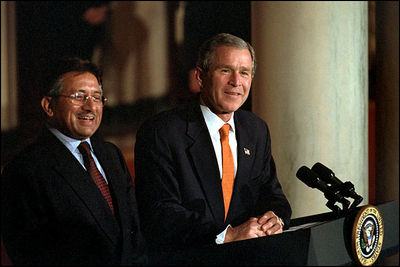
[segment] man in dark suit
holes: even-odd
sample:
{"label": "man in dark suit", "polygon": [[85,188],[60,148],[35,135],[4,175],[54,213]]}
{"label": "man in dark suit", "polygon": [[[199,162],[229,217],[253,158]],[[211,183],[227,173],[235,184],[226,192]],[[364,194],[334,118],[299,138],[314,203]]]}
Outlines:
{"label": "man in dark suit", "polygon": [[[43,94],[41,105],[47,117],[47,126],[36,142],[30,145],[18,154],[3,170],[1,187],[2,193],[2,215],[1,232],[6,250],[14,265],[47,265],[51,266],[62,265],[66,266],[81,265],[87,266],[144,265],[148,262],[145,241],[141,233],[133,182],[121,151],[113,144],[93,136],[99,127],[101,122],[103,109],[106,99],[103,95],[101,79],[101,70],[88,61],[83,61],[77,58],[60,60],[49,69],[48,78],[49,86]],[[95,165],[99,168],[101,182],[107,181],[111,200],[109,204],[88,172]],[[83,140],[89,143],[95,164],[88,167],[78,147]]]}
{"label": "man in dark suit", "polygon": [[[218,34],[204,43],[200,50],[196,71],[196,78],[201,90],[195,100],[179,107],[156,115],[141,126],[136,135],[135,156],[135,186],[143,232],[152,251],[178,249],[224,243],[280,233],[289,226],[291,207],[286,198],[277,177],[275,164],[271,152],[271,141],[268,126],[263,120],[250,112],[239,109],[248,97],[256,66],[255,54],[250,44],[235,36],[228,34]],[[221,183],[223,179],[223,161],[219,130],[224,124],[229,124],[229,141],[234,161],[234,186],[229,208],[224,208],[224,195]]]}

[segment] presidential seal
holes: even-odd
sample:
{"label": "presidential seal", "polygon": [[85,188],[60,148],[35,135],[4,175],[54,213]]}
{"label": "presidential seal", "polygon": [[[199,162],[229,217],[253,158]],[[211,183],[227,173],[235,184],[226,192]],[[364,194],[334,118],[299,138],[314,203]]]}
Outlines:
{"label": "presidential seal", "polygon": [[371,266],[377,259],[379,255],[382,248],[384,232],[384,228],[383,221],[380,211],[375,207],[371,205],[366,205],[360,209],[356,216],[353,226],[352,235],[352,251],[355,262],[360,265],[365,266]]}

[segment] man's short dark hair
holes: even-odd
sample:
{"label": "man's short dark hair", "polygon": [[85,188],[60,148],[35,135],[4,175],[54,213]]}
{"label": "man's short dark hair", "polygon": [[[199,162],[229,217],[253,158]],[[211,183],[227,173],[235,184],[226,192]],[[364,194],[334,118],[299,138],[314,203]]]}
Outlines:
{"label": "man's short dark hair", "polygon": [[70,72],[85,73],[89,72],[93,74],[97,79],[101,92],[102,90],[102,69],[98,66],[94,64],[89,61],[76,57],[63,57],[56,60],[49,65],[44,75],[44,86],[42,87],[41,94],[42,97],[47,96],[58,96],[63,87],[63,75]]}

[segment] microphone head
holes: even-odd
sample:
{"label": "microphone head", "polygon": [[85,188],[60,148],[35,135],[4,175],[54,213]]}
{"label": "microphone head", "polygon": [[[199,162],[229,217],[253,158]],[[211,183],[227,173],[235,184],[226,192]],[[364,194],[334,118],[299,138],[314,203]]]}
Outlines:
{"label": "microphone head", "polygon": [[312,170],[318,174],[320,178],[329,184],[331,184],[337,186],[341,185],[343,182],[337,178],[332,170],[322,164],[318,162],[313,165]]}
{"label": "microphone head", "polygon": [[319,190],[324,191],[328,187],[326,183],[318,177],[318,175],[307,167],[305,166],[303,166],[297,171],[296,176],[307,185],[310,187],[314,188],[318,188]]}
{"label": "microphone head", "polygon": [[313,165],[312,170],[318,174],[321,178],[321,179],[326,180],[324,179],[331,176],[335,176],[334,175],[333,171],[325,166],[319,162],[318,162]]}
{"label": "microphone head", "polygon": [[299,168],[296,174],[297,177],[304,183],[308,186],[310,187],[314,187],[313,179],[309,174],[310,169],[308,167],[304,166],[303,166]]}

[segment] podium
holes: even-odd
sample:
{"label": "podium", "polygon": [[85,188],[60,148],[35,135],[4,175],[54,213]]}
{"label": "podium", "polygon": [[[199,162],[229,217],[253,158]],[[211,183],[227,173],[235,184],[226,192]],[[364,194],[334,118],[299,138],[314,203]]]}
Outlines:
{"label": "podium", "polygon": [[[175,265],[198,266],[325,266],[346,266],[357,265],[352,251],[351,240],[352,232],[357,214],[362,207],[358,207],[340,218],[332,212],[293,219],[290,224],[290,228],[281,234],[211,246],[199,248],[181,250],[163,254],[149,255],[150,265],[157,266]],[[374,205],[379,211],[382,216],[384,227],[383,243],[377,261],[384,259],[399,252],[399,208],[396,200],[390,202]]]}

